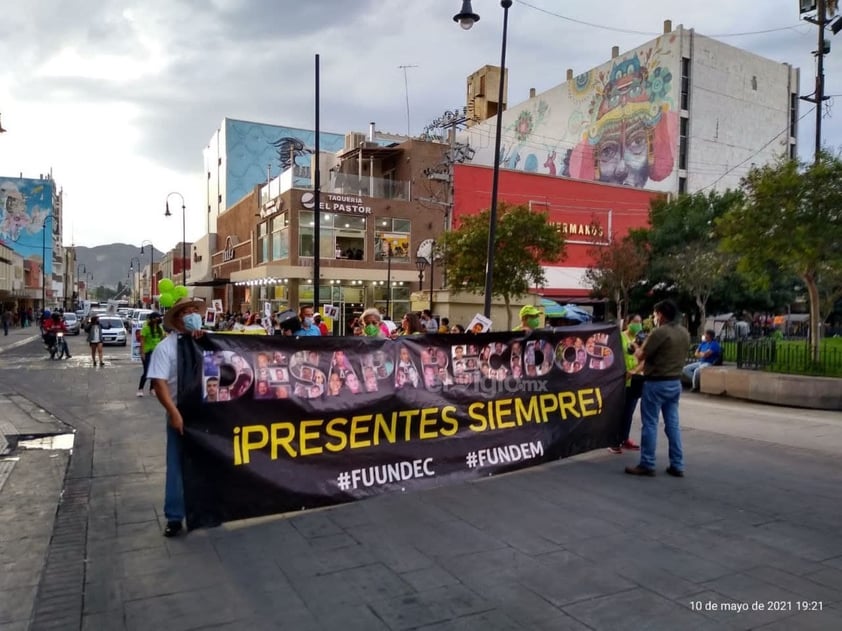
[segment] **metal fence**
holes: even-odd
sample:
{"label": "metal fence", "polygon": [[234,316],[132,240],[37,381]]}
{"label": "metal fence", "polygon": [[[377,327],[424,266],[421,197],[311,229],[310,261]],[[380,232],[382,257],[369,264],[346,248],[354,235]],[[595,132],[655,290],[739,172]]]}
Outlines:
{"label": "metal fence", "polygon": [[[809,344],[805,343],[780,343],[773,338],[766,337],[723,344],[724,357],[729,360],[729,350],[735,357],[738,368],[760,370],[782,373],[803,374],[842,377],[842,347],[825,347],[821,348],[818,362],[812,360]],[[729,349],[728,344],[732,344],[735,348]]]}

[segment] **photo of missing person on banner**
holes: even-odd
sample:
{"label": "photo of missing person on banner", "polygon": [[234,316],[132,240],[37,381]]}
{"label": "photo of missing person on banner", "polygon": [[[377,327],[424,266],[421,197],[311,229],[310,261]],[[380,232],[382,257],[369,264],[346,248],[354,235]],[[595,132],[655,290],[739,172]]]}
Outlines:
{"label": "photo of missing person on banner", "polygon": [[508,346],[501,342],[494,342],[483,347],[480,351],[480,374],[483,379],[489,379],[499,381],[505,380],[511,373],[507,354]]}
{"label": "photo of missing person on banner", "polygon": [[[254,379],[254,373],[250,364],[240,355],[232,351],[203,351],[203,372],[202,376],[203,390],[203,401],[210,403],[221,401],[236,400],[248,392]],[[212,376],[217,381],[208,381]]]}
{"label": "photo of missing person on banner", "polygon": [[389,379],[394,371],[394,362],[390,355],[383,351],[376,351],[372,353],[362,355],[359,360],[365,384],[365,388],[367,392],[375,392],[380,388],[379,384],[375,384],[371,377],[372,372],[376,382]]}
{"label": "photo of missing person on banner", "polygon": [[535,377],[547,375],[550,371],[552,367],[554,359],[554,351],[553,346],[548,340],[534,340],[526,342],[524,354],[524,364],[526,377]]}
{"label": "photo of missing person on banner", "polygon": [[298,351],[291,356],[289,368],[277,368],[269,369],[276,382],[275,387],[277,391],[277,386],[290,381],[290,373],[295,383],[292,391],[294,396],[307,399],[321,398],[325,392],[327,382],[327,378],[323,370],[319,367],[320,355],[315,351]]}
{"label": "photo of missing person on banner", "polygon": [[609,345],[609,336],[604,333],[597,333],[588,338],[585,344],[585,348],[587,355],[588,367],[595,370],[603,370],[608,368],[614,363],[614,354]]}
{"label": "photo of missing person on banner", "polygon": [[587,354],[584,347],[584,343],[581,338],[573,336],[568,336],[557,345],[555,353],[555,364],[564,372],[570,374],[579,372],[586,366]]}
{"label": "photo of missing person on banner", "polygon": [[401,345],[398,351],[398,359],[396,369],[395,385],[396,389],[401,389],[405,387],[410,387],[417,388],[419,383],[419,375],[417,367],[411,358],[409,347]]}

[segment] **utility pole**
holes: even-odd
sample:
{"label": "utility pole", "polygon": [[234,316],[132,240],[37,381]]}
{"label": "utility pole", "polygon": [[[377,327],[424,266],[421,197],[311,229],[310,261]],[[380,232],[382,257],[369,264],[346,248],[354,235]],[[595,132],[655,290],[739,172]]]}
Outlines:
{"label": "utility pole", "polygon": [[407,120],[407,137],[411,137],[410,126],[410,105],[408,93],[408,84],[407,69],[411,68],[415,68],[420,67],[417,65],[401,65],[397,67],[403,70],[405,83],[406,116]]}
{"label": "utility pole", "polygon": [[823,104],[827,98],[824,94],[824,56],[829,53],[830,47],[825,38],[825,29],[827,25],[827,0],[817,0],[816,4],[817,12],[815,17],[805,16],[805,20],[818,26],[818,35],[817,50],[813,53],[817,60],[816,65],[815,90],[814,95],[800,97],[801,99],[815,104],[816,113],[814,162],[818,162],[821,153]]}

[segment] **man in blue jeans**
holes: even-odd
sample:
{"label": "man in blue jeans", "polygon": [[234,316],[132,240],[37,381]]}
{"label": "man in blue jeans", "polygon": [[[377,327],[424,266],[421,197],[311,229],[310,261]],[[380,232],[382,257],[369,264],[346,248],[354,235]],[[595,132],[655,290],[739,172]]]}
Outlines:
{"label": "man in blue jeans", "polygon": [[684,477],[684,468],[678,410],[679,400],[682,388],[680,379],[690,345],[690,334],[678,321],[678,308],[672,300],[664,300],[655,305],[653,318],[656,328],[652,331],[636,354],[639,361],[645,361],[643,372],[645,380],[640,404],[642,425],[640,460],[638,465],[624,469],[627,474],[651,477],[655,475],[655,462],[659,416],[663,414],[666,434],[669,444],[669,466],[665,472],[675,477]]}
{"label": "man in blue jeans", "polygon": [[700,370],[705,367],[717,365],[720,361],[722,356],[722,350],[720,345],[716,338],[715,331],[711,330],[706,330],[699,346],[695,353],[696,361],[687,364],[683,369],[683,375],[691,384],[691,389],[695,391],[699,389],[700,385]]}
{"label": "man in blue jeans", "polygon": [[176,536],[182,529],[182,522],[185,516],[185,509],[182,474],[182,443],[184,431],[184,422],[177,405],[178,383],[178,361],[177,344],[179,334],[189,334],[195,337],[202,335],[202,320],[200,312],[204,305],[203,301],[195,300],[185,297],[178,300],[164,315],[163,322],[165,329],[172,332],[157,345],[151,358],[147,376],[151,381],[158,401],[166,411],[167,427],[164,514],[167,521],[163,534],[167,537]]}

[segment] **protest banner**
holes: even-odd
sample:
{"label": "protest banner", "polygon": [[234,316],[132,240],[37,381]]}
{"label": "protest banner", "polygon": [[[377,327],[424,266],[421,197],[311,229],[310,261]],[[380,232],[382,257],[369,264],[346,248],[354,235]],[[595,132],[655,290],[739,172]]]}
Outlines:
{"label": "protest banner", "polygon": [[209,526],[232,520],[346,502],[390,491],[413,491],[527,467],[616,443],[623,405],[625,370],[617,326],[584,325],[535,331],[453,335],[416,335],[393,340],[361,337],[302,338],[207,335],[197,340],[183,335],[179,342],[179,406],[185,421],[184,480],[188,528]]}

